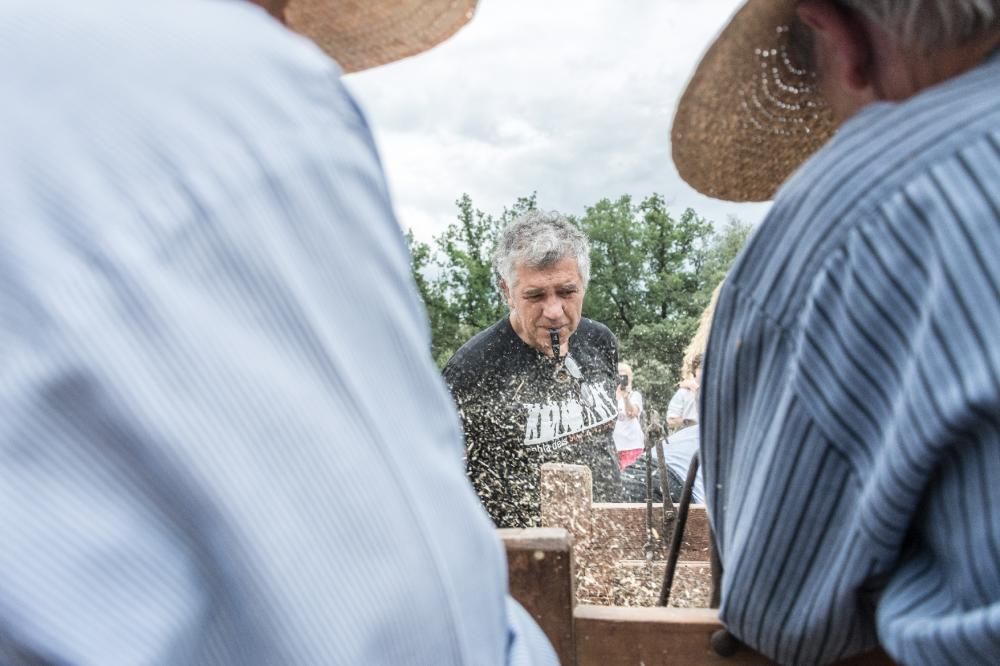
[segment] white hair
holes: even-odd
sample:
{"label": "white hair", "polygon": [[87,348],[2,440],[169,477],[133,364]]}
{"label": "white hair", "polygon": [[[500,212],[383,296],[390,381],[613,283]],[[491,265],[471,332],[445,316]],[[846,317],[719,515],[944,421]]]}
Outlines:
{"label": "white hair", "polygon": [[1000,26],[1000,0],[837,0],[842,4],[880,26],[896,38],[903,47],[914,48],[926,53],[936,49],[957,46]]}
{"label": "white hair", "polygon": [[567,258],[576,260],[583,288],[588,285],[590,272],[589,244],[584,234],[565,217],[557,213],[531,210],[515,218],[502,230],[493,255],[493,267],[497,278],[511,289],[515,287],[515,272],[518,265],[536,269],[543,269],[554,265]]}

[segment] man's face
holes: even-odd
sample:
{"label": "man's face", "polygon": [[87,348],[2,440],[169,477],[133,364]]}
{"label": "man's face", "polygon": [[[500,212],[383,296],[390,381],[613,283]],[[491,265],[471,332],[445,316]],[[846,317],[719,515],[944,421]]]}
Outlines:
{"label": "man's face", "polygon": [[519,265],[515,267],[514,285],[503,285],[511,312],[510,321],[516,333],[529,345],[551,355],[550,329],[558,328],[561,342],[566,342],[577,327],[581,318],[584,289],[577,262],[574,258],[566,258],[544,269],[536,269]]}

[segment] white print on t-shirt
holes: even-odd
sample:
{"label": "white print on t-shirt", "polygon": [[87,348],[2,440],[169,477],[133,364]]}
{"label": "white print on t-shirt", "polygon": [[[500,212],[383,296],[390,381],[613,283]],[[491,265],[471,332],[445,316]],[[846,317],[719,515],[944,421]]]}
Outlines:
{"label": "white print on t-shirt", "polygon": [[600,382],[580,385],[580,397],[560,401],[541,403],[522,403],[527,411],[524,445],[533,446],[560,439],[592,428],[612,420],[617,417],[617,405]]}
{"label": "white print on t-shirt", "polygon": [[532,446],[533,449],[543,454],[547,455],[552,454],[570,445],[568,438],[563,438],[563,439],[547,442],[543,444]]}

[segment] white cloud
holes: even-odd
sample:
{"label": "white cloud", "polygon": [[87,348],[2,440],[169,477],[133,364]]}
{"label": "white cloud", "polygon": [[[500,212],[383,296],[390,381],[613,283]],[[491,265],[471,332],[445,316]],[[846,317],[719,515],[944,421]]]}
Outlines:
{"label": "white cloud", "polygon": [[465,191],[480,209],[495,213],[536,189],[541,207],[578,215],[601,198],[631,194],[637,199],[658,191],[677,212],[689,207],[720,223],[733,214],[753,223],[761,220],[769,204],[734,204],[704,198],[681,181],[669,158],[669,128],[675,105],[702,52],[738,5],[740,0],[553,0],[481,0],[475,19],[450,40],[421,56],[349,76],[345,80],[369,115],[384,162],[401,224],[426,241],[454,220],[457,210],[453,202]]}

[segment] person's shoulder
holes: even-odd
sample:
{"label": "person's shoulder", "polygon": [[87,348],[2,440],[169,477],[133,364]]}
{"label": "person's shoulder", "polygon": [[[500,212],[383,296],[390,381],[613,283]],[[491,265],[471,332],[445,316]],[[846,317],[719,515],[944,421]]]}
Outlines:
{"label": "person's shoulder", "polygon": [[572,347],[585,358],[590,358],[594,360],[600,360],[600,366],[613,377],[617,371],[618,353],[619,346],[617,338],[608,327],[601,323],[582,317],[574,336],[576,340]]}
{"label": "person's shoulder", "polygon": [[[26,68],[44,56],[49,63],[61,62],[71,66],[73,53],[85,48],[95,64],[113,68],[112,72],[140,74],[144,68],[151,76],[167,76],[165,80],[155,80],[159,86],[183,82],[194,85],[222,69],[239,81],[259,78],[263,72],[256,68],[268,61],[283,67],[295,59],[302,68],[320,69],[339,72],[339,68],[311,42],[287,29],[260,7],[250,2],[205,2],[201,0],[180,0],[168,3],[131,3],[118,0],[98,0],[77,4],[40,0],[36,2],[21,2],[13,12],[20,20],[0,20],[0,34],[18,31],[26,37],[18,41],[19,55],[27,59]],[[76,68],[86,77],[95,65],[88,60],[86,69]]]}
{"label": "person's shoulder", "polygon": [[1000,58],[995,57],[981,65],[932,87],[928,87],[902,102],[876,102],[865,107],[846,121],[834,136],[791,177],[780,192],[775,204],[790,204],[797,208],[803,205],[811,212],[819,209],[820,202],[839,213],[836,217],[878,217],[873,211],[879,209],[939,165],[970,146],[991,136],[1000,118],[1000,100],[990,85],[1000,73]]}
{"label": "person's shoulder", "polygon": [[[206,162],[202,155],[216,153],[239,156],[239,149],[271,155],[296,140],[307,147],[322,143],[317,138],[363,125],[340,79],[340,68],[311,42],[287,29],[254,3],[188,0],[166,3],[131,3],[118,0],[95,0],[87,3],[23,2],[0,18],[0,39],[17,54],[18,65],[0,73],[0,87],[13,87],[27,108],[61,106],[75,111],[44,116],[8,109],[5,125],[13,143],[19,135],[34,136],[43,132],[88,135],[108,132],[110,140],[122,142],[136,136],[152,136],[150,149],[169,154],[160,160],[163,170],[186,160]],[[124,162],[133,151],[124,156],[108,148],[106,160],[113,165]],[[212,142],[193,150],[190,136]],[[240,140],[262,144],[247,148]],[[186,162],[177,168],[193,170]]]}
{"label": "person's shoulder", "polygon": [[618,341],[614,333],[604,324],[588,318],[582,317],[578,326],[577,334],[589,341],[598,343],[605,342],[617,345]]}
{"label": "person's shoulder", "polygon": [[698,382],[693,377],[689,377],[682,380],[678,385],[682,389],[688,390],[693,392],[699,388]]}
{"label": "person's shoulder", "polygon": [[482,374],[507,357],[505,347],[511,343],[509,339],[511,332],[508,319],[504,317],[489,327],[479,332],[460,347],[445,364],[442,373],[452,390],[460,389],[470,382],[478,382]]}
{"label": "person's shoulder", "polygon": [[[911,243],[915,232],[943,226],[952,214],[945,204],[940,211],[930,208],[948,201],[937,193],[938,186],[974,191],[977,179],[964,175],[966,165],[973,171],[993,168],[981,160],[970,162],[960,157],[978,144],[982,146],[981,155],[991,154],[990,134],[1000,121],[1000,98],[981,84],[1000,73],[1000,59],[972,72],[926,90],[900,103],[872,103],[847,120],[832,138],[793,173],[777,192],[773,205],[732,266],[717,312],[724,318],[738,312],[755,313],[786,331],[795,331],[817,275],[825,275],[830,262],[864,248],[870,236],[884,244],[900,237]],[[933,242],[927,246],[936,253],[949,252],[955,244]],[[961,164],[961,168],[941,170],[947,163]],[[931,221],[924,225],[915,216]]]}
{"label": "person's shoulder", "polygon": [[688,388],[682,385],[675,390],[670,402],[687,400],[689,397],[693,397],[693,392]]}

